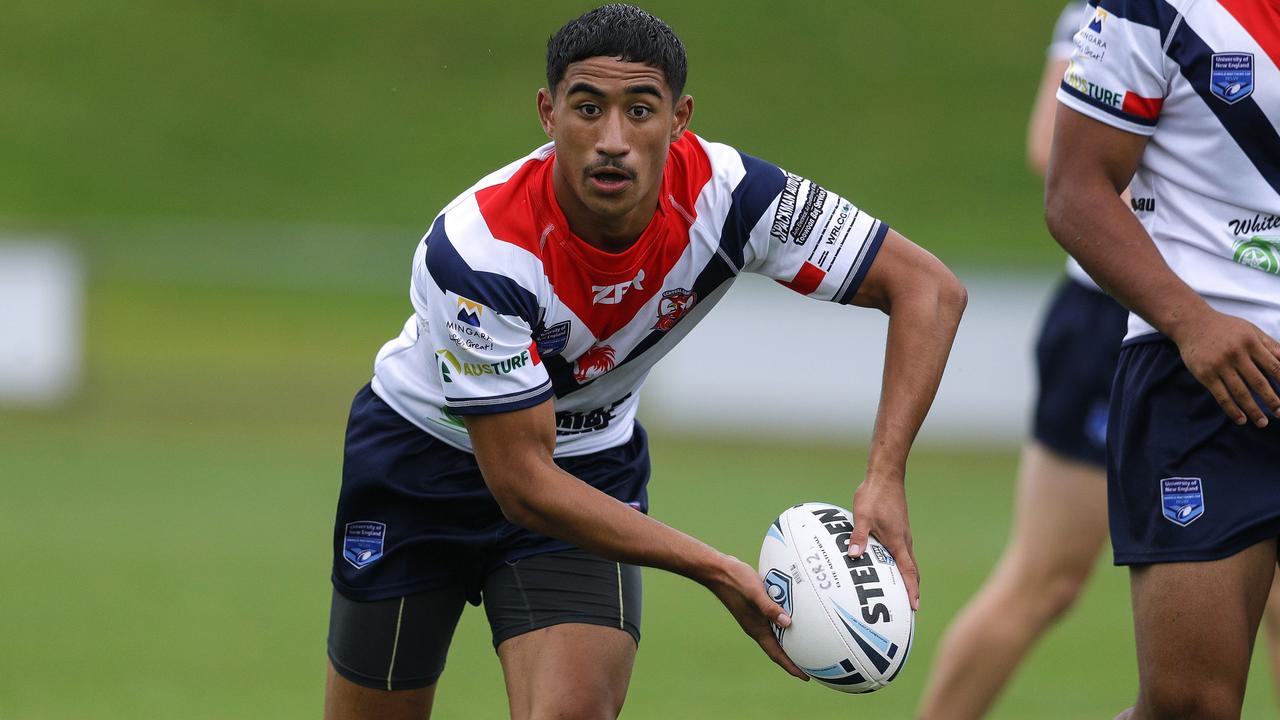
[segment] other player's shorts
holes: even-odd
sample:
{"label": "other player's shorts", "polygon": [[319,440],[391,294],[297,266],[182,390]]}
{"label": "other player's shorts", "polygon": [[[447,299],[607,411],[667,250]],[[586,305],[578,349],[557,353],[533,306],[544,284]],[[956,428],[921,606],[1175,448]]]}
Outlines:
{"label": "other player's shorts", "polygon": [[1106,433],[1110,392],[1121,343],[1126,332],[1128,312],[1105,293],[1085,286],[1068,278],[1062,282],[1047,310],[1036,347],[1039,386],[1034,415],[1033,437],[1040,443],[1061,455],[1102,467],[1106,461]]}
{"label": "other player's shorts", "polygon": [[[619,628],[639,643],[641,608],[641,579],[638,567],[608,561],[576,549],[538,555],[500,565],[482,580],[482,594],[495,648],[506,640],[529,631],[564,623],[580,623]],[[444,669],[448,647],[469,592],[461,583],[410,595],[367,602],[352,601],[335,590],[332,599],[328,645],[329,658],[338,673],[356,684],[379,689],[398,690],[421,688],[435,683]]]}
{"label": "other player's shorts", "polygon": [[[368,601],[401,597],[431,590],[460,587],[469,601],[478,605],[486,578],[504,564],[543,553],[569,549],[571,545],[508,523],[484,482],[474,456],[428,434],[399,415],[366,385],[355,396],[347,429],[342,480],[333,539],[333,585],[346,599]],[[646,433],[637,422],[631,439],[623,445],[587,455],[555,459],[560,468],[641,512],[647,512],[647,483],[650,472]]]}
{"label": "other player's shorts", "polygon": [[1122,349],[1114,388],[1108,434],[1108,510],[1115,561],[1117,565],[1213,560],[1227,557],[1263,540],[1280,535],[1280,421],[1273,419],[1265,429],[1231,422],[1208,391],[1187,370],[1174,343],[1156,334],[1126,342]]}

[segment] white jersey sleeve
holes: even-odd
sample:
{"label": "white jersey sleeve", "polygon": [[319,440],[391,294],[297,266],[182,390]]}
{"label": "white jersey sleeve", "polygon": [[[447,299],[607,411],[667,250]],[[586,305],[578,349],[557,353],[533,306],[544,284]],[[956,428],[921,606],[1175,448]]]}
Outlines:
{"label": "white jersey sleeve", "polygon": [[848,200],[809,180],[781,170],[763,161],[744,155],[743,159],[750,173],[775,176],[780,190],[776,192],[747,237],[744,270],[764,275],[799,293],[819,300],[849,303],[865,277],[889,229],[886,224],[861,210]]}
{"label": "white jersey sleeve", "polygon": [[425,261],[416,268],[413,286],[415,310],[426,326],[419,330],[432,348],[443,391],[445,408],[456,415],[479,414],[513,411],[538,404],[553,396],[551,380],[538,355],[532,334],[539,310],[536,294],[511,277],[519,274],[485,271],[486,257],[464,258],[452,237],[442,231],[448,216],[442,216],[426,241]]}
{"label": "white jersey sleeve", "polygon": [[1072,109],[1099,121],[1128,132],[1148,136],[1154,134],[1156,121],[1168,89],[1168,76],[1177,69],[1168,59],[1163,50],[1165,40],[1160,27],[1133,21],[1134,14],[1157,15],[1164,0],[1117,0],[1118,4],[1125,6],[1123,14],[1109,12],[1107,1],[1095,7],[1090,5],[1091,13],[1075,36],[1075,49],[1057,95],[1058,100]]}

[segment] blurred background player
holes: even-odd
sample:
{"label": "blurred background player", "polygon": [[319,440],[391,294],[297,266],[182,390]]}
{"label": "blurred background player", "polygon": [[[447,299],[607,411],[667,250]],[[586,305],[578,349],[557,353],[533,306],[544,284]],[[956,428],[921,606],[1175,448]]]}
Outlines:
{"label": "blurred background player", "polygon": [[488,175],[441,211],[415,253],[410,292],[414,310],[401,333],[378,352],[372,381],[357,393],[350,416],[335,529],[326,718],[421,718],[429,714],[455,626],[466,602],[485,606],[514,718],[616,718],[626,695],[640,635],[640,564],[684,575],[707,587],[774,661],[798,677],[808,678],[782,651],[769,625],[790,623],[752,567],[648,516],[649,457],[645,431],[635,420],[639,391],[651,367],[702,319],[742,271],[762,274],[812,299],[875,307],[890,315],[881,396],[865,476],[853,494],[856,529],[847,552],[858,557],[871,532],[895,555],[915,609],[919,593],[904,488],[907,454],[935,394],[966,299],[965,289],[941,262],[850,202],[807,180],[688,131],[694,100],[683,93],[687,68],[684,47],[668,25],[638,8],[615,3],[566,23],[547,43],[547,86],[536,94],[538,115],[550,143]]}
{"label": "blurred background player", "polygon": [[[1072,606],[1086,582],[1107,539],[1105,442],[1110,391],[1129,312],[1099,288],[1074,258],[1067,257],[1066,275],[1046,310],[1036,348],[1038,386],[1032,439],[1023,447],[1018,474],[1013,526],[1007,547],[991,576],[945,632],[921,703],[920,716],[929,720],[978,718],[987,713],[1031,646]],[[1068,3],[1056,21],[1026,135],[1029,166],[1043,179],[1047,169],[1057,104],[1055,98],[1075,46],[1075,32],[1092,17],[1093,9],[1085,1]],[[1278,622],[1269,621],[1269,646],[1276,669]],[[1267,616],[1280,612],[1274,599]]]}
{"label": "blurred background player", "polygon": [[[1280,322],[1280,16],[1277,3],[1242,0],[1104,0],[1087,14],[1061,87],[1046,191],[1046,219],[1052,234],[1104,288],[1132,311],[1117,367],[1107,438],[1109,523],[1116,564],[1129,565],[1139,684],[1136,703],[1122,718],[1239,718],[1256,633],[1275,577],[1280,514]],[[1132,196],[1132,211],[1119,195],[1127,186]]]}
{"label": "blurred background player", "polygon": [[[1093,568],[1106,538],[1105,434],[1109,393],[1128,312],[1098,288],[1075,260],[1068,258],[1065,275],[1045,314],[1036,347],[1038,386],[1032,437],[1023,448],[1018,471],[1013,526],[1006,549],[986,583],[952,623],[942,639],[920,708],[921,718],[978,718],[988,711],[1030,647],[1075,600]],[[1087,4],[1077,1],[1066,6],[1056,22],[1029,123],[1026,152],[1030,166],[1042,178],[1047,168],[1055,106],[1054,95],[1066,69]]]}

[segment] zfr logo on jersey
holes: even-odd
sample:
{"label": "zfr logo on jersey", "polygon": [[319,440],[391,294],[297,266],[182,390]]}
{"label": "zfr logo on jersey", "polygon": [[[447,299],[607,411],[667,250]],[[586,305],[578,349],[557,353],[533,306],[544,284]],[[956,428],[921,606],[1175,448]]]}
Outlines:
{"label": "zfr logo on jersey", "polygon": [[592,286],[593,298],[593,304],[620,304],[626,292],[633,287],[638,290],[643,290],[642,282],[645,276],[644,270],[640,269],[632,280],[625,281],[614,285]]}
{"label": "zfr logo on jersey", "polygon": [[1251,53],[1237,52],[1213,53],[1211,65],[1210,90],[1214,95],[1229,104],[1234,104],[1252,94],[1254,87],[1254,57]]}
{"label": "zfr logo on jersey", "polygon": [[476,302],[463,297],[459,296],[457,301],[458,311],[457,317],[458,321],[462,322],[474,327],[480,327],[480,318],[483,313],[484,306]]}
{"label": "zfr logo on jersey", "polygon": [[1205,513],[1205,501],[1200,478],[1189,478],[1175,477],[1160,480],[1161,503],[1164,517],[1177,525],[1185,527]]}

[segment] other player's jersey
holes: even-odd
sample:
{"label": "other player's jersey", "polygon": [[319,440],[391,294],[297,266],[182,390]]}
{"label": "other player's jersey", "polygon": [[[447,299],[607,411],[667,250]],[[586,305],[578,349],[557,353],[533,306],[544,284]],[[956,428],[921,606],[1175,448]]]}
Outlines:
{"label": "other player's jersey", "polygon": [[[1150,137],[1130,187],[1134,210],[1171,268],[1217,310],[1249,319],[1272,337],[1280,337],[1280,124],[1280,4],[1257,0],[1090,0],[1092,15],[1075,37],[1076,49],[1057,97],[1064,105],[1114,127]],[[1128,338],[1155,332],[1145,320],[1131,314]]]}
{"label": "other player's jersey", "polygon": [[[761,273],[802,294],[821,300],[847,302],[855,295],[889,228],[835,193],[732,148],[687,133],[670,147],[656,215],[637,241],[623,253],[605,253],[572,234],[552,191],[553,143],[489,175],[449,204],[438,216],[415,253],[410,291],[414,312],[398,337],[385,344],[377,357],[372,388],[388,404],[424,430],[461,449],[472,450],[461,415],[515,411],[555,398],[556,456],[579,455],[618,445],[630,438],[640,390],[651,367],[717,303],[740,272]],[[733,357],[709,358],[704,371],[714,374],[717,363],[733,363]]]}
{"label": "other player's jersey", "polygon": [[[1075,0],[1066,5],[1056,21],[1046,55],[1048,61],[1068,61],[1075,49],[1074,36],[1091,14],[1091,9],[1086,0]],[[1092,289],[1100,291],[1100,289],[1075,258],[1068,255],[1066,261],[1066,274],[1075,281]]]}

